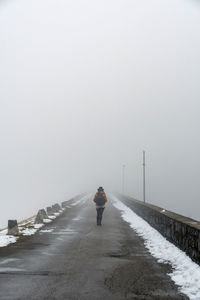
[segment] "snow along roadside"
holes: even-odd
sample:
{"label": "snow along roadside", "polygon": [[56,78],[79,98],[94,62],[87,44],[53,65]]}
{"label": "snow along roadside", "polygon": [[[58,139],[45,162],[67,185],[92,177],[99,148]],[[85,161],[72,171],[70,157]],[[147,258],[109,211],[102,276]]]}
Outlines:
{"label": "snow along roadside", "polygon": [[121,215],[124,220],[129,223],[130,227],[135,230],[138,235],[144,239],[144,244],[151,254],[153,256],[157,259],[159,263],[166,263],[171,264],[173,269],[172,273],[168,274],[175,283],[179,286],[179,290],[186,295],[192,300],[200,300],[200,266],[193,262],[186,254],[164,238],[158,231],[153,228],[145,221],[137,215],[129,208],[116,198],[115,196],[111,195],[110,197],[114,206],[121,211]]}
{"label": "snow along roadside", "polygon": [[43,221],[44,223],[39,224],[35,224],[35,216],[24,222],[20,222],[18,225],[19,231],[19,236],[6,235],[8,231],[6,227],[6,229],[0,230],[0,247],[5,247],[9,245],[10,244],[17,242],[20,236],[30,236],[34,234],[41,228],[46,224],[51,222],[64,211],[62,209],[59,213],[55,213],[51,216],[48,217],[48,219],[44,219]]}
{"label": "snow along roadside", "polygon": [[[34,224],[35,217],[32,217],[29,221],[22,223],[21,222],[18,226],[19,230],[19,235],[24,235],[26,236],[34,234],[37,230],[43,226],[45,224]],[[0,231],[0,247],[4,247],[12,243],[14,243],[18,240],[19,236],[17,236],[7,235],[8,230],[6,229]]]}

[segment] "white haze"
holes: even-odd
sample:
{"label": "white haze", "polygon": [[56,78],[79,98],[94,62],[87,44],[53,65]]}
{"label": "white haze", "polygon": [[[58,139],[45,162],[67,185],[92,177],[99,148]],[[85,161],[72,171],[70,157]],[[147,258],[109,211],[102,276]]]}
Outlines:
{"label": "white haze", "polygon": [[125,193],[142,200],[142,150],[146,149],[147,169],[147,201],[185,215],[200,219],[200,120],[199,115],[200,101],[200,6],[198,1],[174,0],[100,0],[5,0],[0,2],[0,202],[0,227],[5,226],[9,218],[23,219],[34,214],[37,209],[85,191],[94,191],[99,185],[103,185],[106,191],[121,191],[122,165],[125,164]]}

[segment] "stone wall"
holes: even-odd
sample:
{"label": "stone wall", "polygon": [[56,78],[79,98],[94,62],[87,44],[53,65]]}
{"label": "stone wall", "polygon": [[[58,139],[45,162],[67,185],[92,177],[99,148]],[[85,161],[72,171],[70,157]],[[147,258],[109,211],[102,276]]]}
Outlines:
{"label": "stone wall", "polygon": [[136,200],[130,197],[126,197],[121,195],[117,197],[134,211],[138,215],[142,217],[145,220],[171,242],[185,252],[194,261],[200,264],[200,222],[172,212],[168,211],[156,206]]}

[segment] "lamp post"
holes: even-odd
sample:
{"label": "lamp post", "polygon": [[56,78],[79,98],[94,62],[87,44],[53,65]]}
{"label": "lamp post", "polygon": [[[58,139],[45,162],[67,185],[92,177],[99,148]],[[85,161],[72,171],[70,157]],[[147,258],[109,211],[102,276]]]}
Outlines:
{"label": "lamp post", "polygon": [[124,194],[124,190],[125,180],[125,166],[123,163],[122,168],[122,194]]}
{"label": "lamp post", "polygon": [[145,159],[145,151],[143,151],[143,201],[145,204],[146,200],[146,183],[145,180],[146,182],[145,173],[145,168],[146,164]]}

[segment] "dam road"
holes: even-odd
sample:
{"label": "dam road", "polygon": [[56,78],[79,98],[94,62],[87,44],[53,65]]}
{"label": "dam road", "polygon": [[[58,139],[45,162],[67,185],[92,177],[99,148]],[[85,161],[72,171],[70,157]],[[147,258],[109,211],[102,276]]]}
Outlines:
{"label": "dam road", "polygon": [[186,295],[181,294],[176,286],[167,274],[171,272],[171,267],[166,264],[159,263],[153,258],[145,247],[144,242],[122,218],[118,209],[113,206],[111,198],[109,200],[104,213],[102,226],[96,226],[96,211],[91,196],[75,205],[70,201],[65,212],[54,221],[46,225],[33,236],[27,237],[7,247],[1,248],[0,253],[0,300],[41,300],[45,299],[82,300],[93,300],[154,299],[167,299],[188,299]]}

